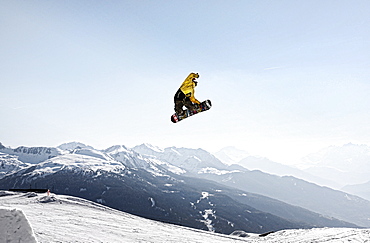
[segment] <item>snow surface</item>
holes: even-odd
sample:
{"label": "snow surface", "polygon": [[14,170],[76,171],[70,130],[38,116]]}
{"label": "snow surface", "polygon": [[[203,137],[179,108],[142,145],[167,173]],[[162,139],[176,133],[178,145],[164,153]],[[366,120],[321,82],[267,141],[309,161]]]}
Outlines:
{"label": "snow surface", "polygon": [[[11,220],[19,227],[25,227],[27,222],[21,211],[26,215],[33,229],[34,234],[38,242],[210,242],[214,243],[221,242],[293,242],[307,243],[312,242],[370,242],[370,229],[328,228],[320,228],[305,230],[284,230],[269,234],[264,237],[244,232],[239,234],[245,237],[223,235],[159,222],[143,218],[126,213],[86,200],[70,196],[62,195],[29,193],[25,194],[0,191],[0,207],[7,209],[0,212],[0,235],[3,236],[5,231],[11,226],[4,226],[4,215],[14,214],[5,220]],[[12,239],[19,239],[24,231],[13,231]],[[205,219],[214,212],[203,212]],[[14,242],[34,242],[31,240],[22,240]],[[207,192],[203,192],[202,198],[208,197]],[[1,237],[0,242],[7,242]]]}
{"label": "snow surface", "polygon": [[84,148],[82,149],[76,149],[71,153],[77,154],[84,155],[97,158],[108,161],[110,160],[114,160],[106,154],[100,151],[94,149],[90,149]]}
{"label": "snow surface", "polygon": [[185,170],[191,173],[198,173],[202,169],[208,167],[216,168],[218,170],[227,169],[227,165],[223,163],[214,156],[208,152],[204,150],[200,149],[196,149],[178,148],[173,147],[161,149],[149,144],[142,144],[131,149],[147,158],[156,158],[169,163],[177,167]]}
{"label": "snow surface", "polygon": [[18,160],[18,157],[13,155],[5,154],[0,152],[0,179],[5,176],[5,175],[10,174],[19,170],[27,167],[31,165],[30,164],[24,163]]}
{"label": "snow surface", "polygon": [[66,154],[61,156],[60,156],[49,159],[44,162],[38,164],[35,170],[30,173],[34,176],[45,176],[57,172],[63,168],[67,168],[71,170],[90,171],[96,171],[100,169],[108,171],[123,171],[125,167],[124,165],[116,161],[112,160],[107,160],[100,158],[93,157],[85,155],[73,154]]}
{"label": "snow surface", "polygon": [[37,164],[48,159],[67,153],[67,152],[62,150],[58,148],[38,147],[26,147],[22,146],[15,149],[7,148],[0,148],[1,150],[0,152],[5,153],[11,155],[17,156],[17,159],[22,162],[27,163]]}
{"label": "snow surface", "polygon": [[24,242],[31,243],[36,242],[35,236],[29,223],[22,210],[17,209],[13,208],[8,208],[0,207],[0,242]]}
{"label": "snow surface", "polygon": [[65,150],[72,151],[79,148],[80,149],[86,148],[89,149],[95,149],[92,147],[79,142],[68,142],[70,143],[65,143],[58,146],[57,148],[62,149],[60,150]]}
{"label": "snow surface", "polygon": [[198,174],[213,174],[220,175],[236,173],[237,172],[241,172],[238,170],[219,170],[215,168],[209,167],[205,168],[203,168],[198,171]]}

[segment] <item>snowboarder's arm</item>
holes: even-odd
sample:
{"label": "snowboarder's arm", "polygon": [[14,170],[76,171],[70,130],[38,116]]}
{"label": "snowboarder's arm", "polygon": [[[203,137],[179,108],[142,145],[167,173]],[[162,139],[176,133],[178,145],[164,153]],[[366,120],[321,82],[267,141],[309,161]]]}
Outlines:
{"label": "snowboarder's arm", "polygon": [[200,102],[194,97],[193,93],[192,93],[189,99],[190,99],[191,102],[198,104],[202,103]]}
{"label": "snowboarder's arm", "polygon": [[181,91],[188,97],[189,97],[190,101],[197,104],[201,104],[200,103],[194,96],[194,89],[195,85],[193,81],[195,78],[199,78],[199,74],[195,73],[190,73],[183,83],[182,84],[180,88]]}
{"label": "snowboarder's arm", "polygon": [[185,89],[181,90],[185,93],[186,97],[188,97],[192,103],[200,104],[202,102],[200,102],[195,98],[194,94],[195,90],[194,92],[194,87],[193,85],[189,87],[186,88],[188,89]]}

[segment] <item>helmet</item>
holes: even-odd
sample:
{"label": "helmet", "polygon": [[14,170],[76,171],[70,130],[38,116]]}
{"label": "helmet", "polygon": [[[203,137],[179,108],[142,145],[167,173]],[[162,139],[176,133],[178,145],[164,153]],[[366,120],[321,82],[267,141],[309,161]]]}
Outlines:
{"label": "helmet", "polygon": [[199,74],[197,73],[190,73],[192,74],[188,75],[192,77],[192,81],[196,83],[199,82],[195,79],[199,78]]}
{"label": "helmet", "polygon": [[191,77],[192,79],[197,78],[199,78],[199,74],[197,73],[190,73],[188,77]]}

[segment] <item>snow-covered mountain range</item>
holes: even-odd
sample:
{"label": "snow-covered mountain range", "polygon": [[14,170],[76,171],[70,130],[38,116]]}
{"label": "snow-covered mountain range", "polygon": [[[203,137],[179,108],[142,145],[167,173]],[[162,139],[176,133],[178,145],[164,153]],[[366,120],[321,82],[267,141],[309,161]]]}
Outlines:
{"label": "snow-covered mountain range", "polygon": [[19,161],[17,156],[1,153],[0,154],[0,179],[6,175],[6,174],[10,174],[24,168],[28,167],[29,165],[30,164]]}
{"label": "snow-covered mountain range", "polygon": [[229,146],[229,147],[222,148],[222,149],[215,153],[214,154],[218,159],[224,163],[229,165],[236,164],[243,159],[248,157],[251,156],[248,152],[237,148],[233,146]]}
{"label": "snow-covered mountain range", "polygon": [[293,243],[326,242],[330,243],[341,242],[366,242],[370,240],[370,231],[366,229],[344,228],[320,228],[291,230],[284,230],[270,233],[265,236],[237,230],[233,235],[224,235],[160,222],[142,218],[83,199],[71,196],[51,194],[51,195],[31,193],[19,193],[0,191],[0,230],[1,240],[8,242],[51,242],[172,242],[211,242],[215,243],[240,242],[267,242],[276,243],[280,242]]}
{"label": "snow-covered mountain range", "polygon": [[[261,233],[265,231],[287,228],[300,228],[309,227],[309,223],[293,222],[283,218],[260,211],[248,205],[235,201],[222,191],[226,188],[200,180],[181,176],[186,170],[159,159],[145,156],[123,146],[114,146],[102,151],[79,145],[78,147],[65,150],[58,148],[59,154],[53,157],[46,155],[54,149],[39,149],[31,157],[32,163],[27,163],[29,152],[34,150],[26,148],[18,149],[2,148],[1,153],[17,156],[20,163],[30,165],[17,171],[11,171],[0,180],[1,189],[20,188],[49,188],[54,192],[71,195],[75,195],[144,217],[201,229],[229,234],[236,229],[243,229],[253,232]],[[352,226],[354,225],[336,220],[328,220],[339,226]],[[35,164],[36,159],[48,158],[40,163]]]}
{"label": "snow-covered mountain range", "polygon": [[293,176],[318,185],[325,186],[336,189],[359,196],[370,201],[370,149],[369,145],[348,143],[342,146],[331,146],[323,149],[315,153],[312,153],[303,158],[302,161],[293,166],[288,166],[272,161],[267,158],[254,156],[250,155],[245,151],[231,147],[227,147],[214,154],[222,161],[229,164],[238,164],[250,170],[260,170],[267,173],[280,176]]}
{"label": "snow-covered mountain range", "polygon": [[362,184],[370,181],[370,147],[366,145],[359,145],[350,143],[342,146],[331,146],[309,155],[304,158],[304,162],[307,168],[304,170],[306,171],[339,183],[343,186],[357,184]]}
{"label": "snow-covered mountain range", "polygon": [[[191,176],[211,180],[224,185],[240,189],[245,191],[263,195],[272,198],[316,212],[327,216],[334,217],[364,226],[370,226],[369,215],[363,215],[364,210],[370,210],[370,208],[366,209],[363,206],[369,207],[369,202],[361,198],[336,190],[320,186],[311,182],[318,180],[325,183],[325,181],[310,175],[295,168],[278,164],[263,158],[252,157],[248,157],[239,161],[238,165],[227,165],[206,151],[199,149],[198,150],[182,148],[179,153],[168,153],[167,149],[163,150],[153,149],[152,146],[141,145],[138,151],[144,156],[155,157],[163,160],[172,161],[184,161],[184,157],[191,160],[196,156],[197,166],[192,166],[190,171]],[[260,161],[266,160],[268,165],[272,165],[269,171],[267,166],[265,169],[272,174],[265,173],[261,171],[251,171],[247,169],[254,169],[250,163],[244,163],[250,159]],[[260,205],[252,204],[250,205],[274,214],[279,214],[279,212],[269,210],[269,207],[262,208]],[[243,157],[237,155],[240,151],[229,147],[227,151],[232,153],[233,157]],[[301,178],[308,178],[310,182],[289,175],[289,173],[296,175]],[[357,213],[353,214],[353,208],[356,208]],[[264,163],[261,163],[260,168],[264,168]],[[277,176],[276,174],[285,175],[289,176]],[[224,151],[223,156],[228,156]],[[134,150],[138,149],[135,146]],[[232,156],[227,157],[232,159]],[[206,161],[209,163],[202,163]]]}
{"label": "snow-covered mountain range", "polygon": [[223,163],[214,156],[208,152],[202,149],[198,149],[178,148],[172,147],[163,149],[147,144],[143,144],[133,148],[133,150],[143,155],[148,158],[158,159],[162,161],[166,161],[171,164],[183,169],[189,173],[197,173],[208,168],[214,168],[218,170],[223,170],[229,167]]}
{"label": "snow-covered mountain range", "polygon": [[225,148],[215,153],[215,156],[225,163],[230,164],[238,164],[250,170],[260,170],[267,173],[282,176],[293,176],[322,186],[326,186],[337,189],[341,189],[345,186],[360,184],[370,183],[370,146],[362,144],[355,144],[349,143],[342,146],[331,146],[310,154],[303,158],[293,166],[289,166],[272,161],[265,157],[253,156],[242,150],[232,147]]}
{"label": "snow-covered mountain range", "polygon": [[250,155],[245,151],[238,149],[234,147],[227,147],[215,153],[215,156],[223,162],[230,165],[235,164],[243,167],[249,170],[257,170],[274,175],[283,176],[292,176],[323,186],[327,186],[338,189],[342,187],[339,183],[320,177],[314,175],[308,172],[295,167],[282,164],[273,161],[265,157],[255,156]]}
{"label": "snow-covered mountain range", "polygon": [[124,211],[148,218],[215,232],[229,234],[240,228],[248,232],[260,233],[290,228],[333,227],[354,227],[359,226],[370,227],[370,202],[349,194],[323,187],[292,177],[282,177],[257,171],[250,171],[240,166],[226,165],[213,155],[202,149],[177,148],[173,147],[162,149],[144,143],[131,149],[121,145],[113,146],[104,150],[98,150],[80,143],[71,143],[52,148],[31,148],[21,147],[13,149],[1,145],[0,150],[1,165],[5,168],[14,168],[8,170],[4,169],[0,181],[0,189],[23,188],[49,188],[52,192],[77,196],[91,200]]}

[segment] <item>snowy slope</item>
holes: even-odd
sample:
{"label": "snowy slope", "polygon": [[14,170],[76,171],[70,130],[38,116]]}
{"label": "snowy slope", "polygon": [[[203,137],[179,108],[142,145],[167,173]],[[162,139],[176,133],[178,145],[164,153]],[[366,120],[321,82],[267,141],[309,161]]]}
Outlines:
{"label": "snowy slope", "polygon": [[92,147],[79,142],[68,142],[70,143],[65,143],[58,146],[57,148],[58,148],[62,150],[72,151],[76,149],[81,149],[85,148],[90,149],[95,149]]}
{"label": "snowy slope", "polygon": [[76,154],[67,154],[49,159],[44,162],[37,164],[35,170],[31,171],[27,174],[26,174],[29,180],[33,180],[35,178],[44,177],[62,170],[66,170],[85,173],[90,172],[96,172],[99,170],[110,171],[119,173],[120,171],[124,171],[125,167],[124,165],[116,161],[112,160],[106,160],[96,157],[84,155]]}
{"label": "snowy slope", "polygon": [[119,161],[125,165],[130,168],[139,169],[143,169],[151,172],[158,175],[165,173],[163,169],[179,175],[185,173],[186,171],[165,161],[159,160],[157,158],[151,157],[143,156],[139,153],[122,145],[116,145],[104,150],[104,154],[105,153],[117,161]]}
{"label": "snowy slope", "polygon": [[165,161],[175,166],[183,169],[190,173],[194,173],[197,174],[198,172],[208,168],[212,168],[218,170],[225,170],[229,167],[214,156],[208,152],[202,149],[197,149],[181,148],[171,147],[163,149],[160,149],[154,146],[147,144],[142,144],[131,149],[142,155],[148,157],[156,158],[162,161]]}
{"label": "snowy slope", "polygon": [[24,242],[31,243],[36,242],[35,236],[29,222],[22,211],[18,209],[6,208],[0,206],[0,242]]}
{"label": "snowy slope", "polygon": [[6,154],[0,152],[0,179],[4,177],[5,175],[10,174],[19,170],[27,167],[31,165],[30,164],[24,163],[18,160],[17,156]]}
{"label": "snowy slope", "polygon": [[[269,234],[264,237],[260,237],[256,234],[244,233],[244,237],[231,236],[208,232],[150,220],[112,209],[83,199],[70,196],[38,194],[32,193],[25,194],[0,191],[0,205],[2,208],[22,210],[28,219],[38,242],[211,242],[215,243],[220,242],[284,242],[288,243],[299,242],[303,243],[314,242],[365,242],[370,240],[370,230],[366,229],[332,228],[319,228],[307,230],[284,230]],[[17,232],[11,236],[16,238]],[[0,217],[4,214],[0,213]],[[22,221],[19,224],[23,225]]]}
{"label": "snowy slope", "polygon": [[66,152],[58,148],[40,147],[27,147],[21,146],[17,148],[14,149],[5,147],[0,144],[0,153],[3,153],[17,156],[19,160],[25,163],[29,163],[36,164],[42,162],[46,160],[66,153]]}

